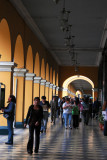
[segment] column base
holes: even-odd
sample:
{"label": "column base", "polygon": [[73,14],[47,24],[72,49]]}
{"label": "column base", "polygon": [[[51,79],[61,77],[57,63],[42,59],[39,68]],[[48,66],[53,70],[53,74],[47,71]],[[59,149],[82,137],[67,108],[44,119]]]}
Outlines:
{"label": "column base", "polygon": [[24,128],[24,122],[16,122],[15,124],[15,128]]}
{"label": "column base", "polygon": [[7,126],[0,126],[0,135],[8,135],[8,130]]}

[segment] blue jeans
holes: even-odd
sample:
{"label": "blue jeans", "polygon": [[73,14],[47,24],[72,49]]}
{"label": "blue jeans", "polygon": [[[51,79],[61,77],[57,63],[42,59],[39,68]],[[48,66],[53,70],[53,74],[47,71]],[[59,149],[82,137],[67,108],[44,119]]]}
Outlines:
{"label": "blue jeans", "polygon": [[8,143],[13,143],[13,120],[11,120],[7,119],[8,132]]}
{"label": "blue jeans", "polygon": [[63,113],[65,123],[65,127],[67,127],[68,123],[68,119],[69,121],[69,126],[71,126],[72,114],[70,113]]}
{"label": "blue jeans", "polygon": [[47,127],[48,117],[48,111],[43,111],[43,118],[41,124],[41,130],[44,130],[45,131]]}

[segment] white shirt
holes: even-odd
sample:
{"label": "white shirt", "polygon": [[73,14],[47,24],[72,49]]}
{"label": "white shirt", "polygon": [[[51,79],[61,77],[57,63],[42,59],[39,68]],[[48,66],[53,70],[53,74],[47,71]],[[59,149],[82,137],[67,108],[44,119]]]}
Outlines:
{"label": "white shirt", "polygon": [[[72,113],[71,104],[72,103],[66,103],[66,101],[63,105],[63,113]],[[68,107],[64,109],[64,107],[67,105],[71,105],[69,106]]]}

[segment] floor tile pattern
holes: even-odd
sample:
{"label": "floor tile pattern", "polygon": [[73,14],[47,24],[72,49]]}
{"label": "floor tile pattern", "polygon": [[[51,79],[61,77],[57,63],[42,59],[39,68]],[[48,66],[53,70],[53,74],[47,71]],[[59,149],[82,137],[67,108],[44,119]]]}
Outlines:
{"label": "floor tile pattern", "polygon": [[57,122],[55,126],[49,122],[48,123],[47,133],[41,133],[41,136],[39,153],[30,155],[26,152],[26,147],[28,139],[28,129],[15,129],[14,132],[14,145],[12,146],[4,145],[7,140],[7,136],[0,136],[0,160],[70,160],[107,160],[107,136],[104,136],[102,131],[99,129],[98,122],[95,120],[90,120],[89,124],[88,126],[84,126],[82,122],[80,122],[79,129],[65,129],[63,125],[62,127],[61,120],[57,118]]}

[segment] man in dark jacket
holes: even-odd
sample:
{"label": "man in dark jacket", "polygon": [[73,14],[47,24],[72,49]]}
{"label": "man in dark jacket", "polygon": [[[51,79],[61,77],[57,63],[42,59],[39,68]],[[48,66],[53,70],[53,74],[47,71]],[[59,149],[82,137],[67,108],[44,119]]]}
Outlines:
{"label": "man in dark jacket", "polygon": [[42,101],[40,101],[40,105],[42,106],[43,110],[43,118],[41,126],[41,132],[44,132],[42,131],[46,132],[48,119],[48,111],[50,107],[49,103],[50,102],[46,101],[46,97],[44,96],[41,97]]}
{"label": "man in dark jacket", "polygon": [[4,117],[7,118],[8,133],[8,141],[4,144],[12,145],[13,143],[13,125],[14,117],[15,107],[16,99],[14,95],[10,95],[8,99],[8,103],[9,103],[7,107],[1,110],[4,112]]}
{"label": "man in dark jacket", "polygon": [[35,131],[35,153],[38,153],[39,148],[40,136],[41,121],[43,117],[43,111],[42,106],[39,105],[40,101],[39,97],[35,97],[34,100],[34,104],[29,107],[25,122],[24,126],[25,128],[28,123],[29,125],[29,138],[27,146],[27,152],[30,154],[34,153],[33,152],[33,145],[34,133],[34,129]]}

